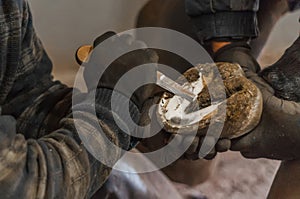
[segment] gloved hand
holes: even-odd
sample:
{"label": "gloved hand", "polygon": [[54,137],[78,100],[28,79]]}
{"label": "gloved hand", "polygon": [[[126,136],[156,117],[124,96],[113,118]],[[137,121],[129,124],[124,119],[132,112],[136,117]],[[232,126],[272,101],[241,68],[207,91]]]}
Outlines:
{"label": "gloved hand", "polygon": [[[107,88],[112,90],[116,89],[117,91],[130,98],[140,110],[143,104],[148,98],[153,97],[154,93],[161,91],[154,84],[141,86],[140,88],[133,93],[131,90],[142,82],[156,82],[156,64],[158,61],[158,55],[152,50],[147,48],[146,44],[140,41],[136,41],[131,35],[124,35],[119,36],[112,32],[107,32],[97,38],[94,42],[94,48],[89,58],[87,63],[84,64],[85,68],[84,75],[88,89],[91,90],[98,88]],[[151,64],[151,66],[136,70],[134,76],[133,74],[129,75],[125,82],[115,89],[116,84],[124,74],[138,66],[144,64]],[[110,65],[106,68],[105,68],[106,64]],[[108,61],[114,61],[111,63]],[[99,77],[101,77],[99,82]]]}
{"label": "gloved hand", "polygon": [[[187,151],[185,152],[184,157],[186,159],[191,160],[195,160],[199,159],[199,146],[201,146],[204,144],[208,146],[208,147],[213,145],[214,144],[215,144],[214,148],[203,158],[207,160],[211,160],[214,159],[216,157],[217,153],[220,153],[225,152],[229,150],[231,146],[231,140],[229,139],[224,139],[224,138],[217,140],[213,137],[211,136],[207,136],[206,139],[205,143],[204,140],[205,137],[196,137]],[[188,141],[189,138],[187,137],[183,139],[185,140],[183,141]]]}
{"label": "gloved hand", "polygon": [[237,138],[231,141],[231,150],[236,151],[240,151],[243,156],[247,158],[268,158],[282,160],[289,160],[298,159],[300,156],[299,152],[300,148],[300,104],[293,102],[280,99],[274,96],[274,91],[257,73],[259,70],[259,66],[255,59],[251,55],[249,46],[245,43],[234,43],[224,47],[218,51],[215,57],[215,61],[224,61],[236,63],[239,63],[245,71],[246,77],[253,81],[261,91],[263,96],[264,106],[261,121],[257,127],[249,133],[239,138]]}

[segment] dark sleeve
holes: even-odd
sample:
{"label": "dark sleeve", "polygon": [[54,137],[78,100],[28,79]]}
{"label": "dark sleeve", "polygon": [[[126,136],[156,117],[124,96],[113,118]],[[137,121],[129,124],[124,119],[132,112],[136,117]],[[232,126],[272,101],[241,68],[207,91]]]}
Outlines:
{"label": "dark sleeve", "polygon": [[289,4],[290,10],[292,11],[300,9],[300,1],[298,0],[287,0]]}
{"label": "dark sleeve", "polygon": [[[89,198],[101,187],[108,177],[111,171],[111,167],[122,155],[121,147],[124,150],[131,150],[133,142],[130,136],[121,131],[114,120],[118,119],[120,123],[126,124],[126,118],[117,117],[113,118],[113,114],[108,107],[110,103],[106,96],[110,95],[111,91],[107,89],[99,89],[96,96],[96,106],[91,105],[91,95],[78,93],[77,99],[83,99],[72,106],[71,111],[72,91],[61,85],[55,85],[45,92],[41,94],[37,100],[23,112],[17,120],[17,128],[16,132],[10,130],[6,131],[0,131],[0,135],[1,145],[6,147],[0,150],[0,173],[5,175],[0,176],[0,192],[1,198],[19,198],[20,194],[26,198],[59,198],[63,199],[84,198]],[[121,103],[126,97],[121,95],[117,96]],[[48,103],[55,103],[49,111]],[[109,165],[102,163],[101,158],[110,163]],[[133,114],[133,119],[137,122],[138,116]],[[96,110],[96,115],[93,115],[92,109]],[[120,147],[115,149],[112,145]],[[3,137],[9,137],[6,141]],[[48,109],[48,113],[44,112]],[[65,116],[61,116],[65,112]],[[76,114],[76,118],[72,117]]]}
{"label": "dark sleeve", "polygon": [[190,16],[193,23],[197,30],[199,38],[203,41],[213,39],[235,39],[252,38],[258,36],[258,29],[257,18],[256,14],[258,10],[259,6],[259,0],[185,0],[186,8],[186,13]]}
{"label": "dark sleeve", "polygon": [[[91,102],[92,94],[76,92],[77,102],[72,104],[73,90],[57,81],[53,81],[51,76],[52,64],[45,51],[33,28],[31,16],[27,1],[21,0],[0,0],[0,6],[0,37],[1,41],[0,46],[1,51],[0,62],[1,66],[0,75],[0,97],[2,113],[0,120],[8,115],[15,119],[17,123],[5,121],[0,124],[0,198],[54,198],[71,199],[90,198],[93,193],[99,189],[108,177],[111,169],[93,156],[95,153],[113,164],[123,155],[121,149],[130,150],[135,143],[134,139],[122,131],[116,124],[116,119],[120,123],[126,125],[127,118],[121,116],[113,117],[113,113],[109,107],[110,103],[109,98],[112,91],[108,89],[97,89],[94,106]],[[137,107],[132,103],[130,103],[132,120],[137,121],[139,117]],[[125,97],[120,94],[118,98],[122,107]],[[86,142],[82,142],[79,132],[84,136]],[[111,148],[111,143],[120,148]],[[92,115],[92,110],[96,110],[96,116]],[[98,124],[101,128],[102,135],[99,131]],[[79,116],[74,119],[74,114]],[[103,141],[109,139],[109,143]]]}

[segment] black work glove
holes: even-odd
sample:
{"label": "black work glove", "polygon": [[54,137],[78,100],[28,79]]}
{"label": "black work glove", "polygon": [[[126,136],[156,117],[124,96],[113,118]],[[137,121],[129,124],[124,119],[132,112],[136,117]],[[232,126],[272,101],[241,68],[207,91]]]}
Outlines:
{"label": "black work glove", "polygon": [[[140,110],[146,100],[154,95],[155,92],[159,92],[157,86],[153,84],[143,85],[143,82],[156,82],[156,74],[158,57],[154,50],[147,49],[147,47],[143,42],[134,40],[133,36],[125,35],[118,36],[113,32],[108,32],[98,37],[94,42],[94,48],[85,66],[84,77],[89,90],[93,90],[97,88],[105,88],[119,92],[131,99],[133,102]],[[129,71],[143,64],[152,64],[142,69],[138,69],[134,74],[129,75],[127,79],[121,84],[119,84],[118,88],[115,87],[118,81]],[[105,68],[106,63],[109,63],[109,67]],[[108,60],[113,61],[111,64]],[[140,88],[136,90],[132,88]]]}
{"label": "black work glove", "polygon": [[275,96],[282,99],[290,101],[300,102],[300,37],[293,43],[293,45],[289,48],[288,48],[284,54],[277,62],[261,71],[259,75],[273,88],[275,92]]}
{"label": "black work glove", "polygon": [[238,63],[244,70],[247,78],[253,81],[262,92],[264,104],[263,112],[261,120],[258,126],[249,133],[239,138],[237,138],[231,141],[231,150],[236,151],[240,151],[243,156],[247,158],[267,158],[283,160],[299,159],[300,155],[300,104],[293,102],[280,99],[274,95],[274,91],[257,73],[259,70],[259,66],[255,59],[251,55],[249,46],[245,43],[234,43],[236,44],[229,45],[219,50],[215,57],[215,61],[224,61]]}

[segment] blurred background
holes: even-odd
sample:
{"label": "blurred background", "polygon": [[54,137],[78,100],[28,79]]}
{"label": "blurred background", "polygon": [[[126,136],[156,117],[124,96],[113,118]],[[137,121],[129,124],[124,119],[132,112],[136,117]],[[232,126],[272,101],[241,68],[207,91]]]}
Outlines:
{"label": "blurred background", "polygon": [[[109,30],[118,32],[133,28],[135,23],[136,16],[138,12],[148,0],[61,0],[30,0],[32,10],[36,29],[44,45],[54,64],[54,77],[71,86],[77,71],[78,66],[74,58],[75,52],[78,47],[84,44],[91,44],[95,37]],[[217,171],[211,180],[197,187],[201,191],[211,198],[229,198],[233,199],[248,198],[265,198],[279,163],[280,162],[262,159],[256,160],[248,160],[244,159],[238,154],[229,152],[221,155]],[[300,12],[290,13],[283,17],[276,26],[262,54],[259,59],[259,61],[263,67],[272,64],[281,56],[284,51],[299,35],[299,24],[298,20],[300,15]]]}
{"label": "blurred background", "polygon": [[[134,27],[136,16],[138,12],[148,0],[96,0],[50,0],[30,0],[30,2],[34,18],[34,23],[37,31],[42,41],[54,64],[54,71],[55,77],[70,85],[75,75],[77,67],[74,57],[75,52],[78,47],[83,44],[90,44],[95,37],[109,30],[120,32]],[[299,32],[299,24],[298,22],[299,12],[289,14],[280,20],[273,33],[260,60],[263,66],[274,62],[274,58],[278,57],[284,50],[297,36]]]}
{"label": "blurred background", "polygon": [[31,9],[33,13],[35,28],[54,64],[54,73],[56,78],[69,85],[71,85],[79,65],[75,61],[74,56],[78,47],[84,44],[91,44],[96,37],[110,30],[118,32],[127,30],[133,28],[135,23],[135,19],[138,12],[147,1],[148,0],[50,0],[30,0]]}

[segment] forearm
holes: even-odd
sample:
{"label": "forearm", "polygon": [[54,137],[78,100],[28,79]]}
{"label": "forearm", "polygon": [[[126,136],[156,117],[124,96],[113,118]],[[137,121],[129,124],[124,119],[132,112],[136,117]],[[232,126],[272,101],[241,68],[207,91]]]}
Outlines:
{"label": "forearm", "polygon": [[[3,40],[0,45],[2,55],[0,59],[0,103],[2,110],[2,115],[12,115],[17,119],[16,130],[6,130],[0,127],[0,198],[88,198],[103,184],[111,170],[91,155],[83,144],[74,125],[75,121],[72,115],[72,89],[66,87],[59,82],[54,82],[51,75],[52,65],[33,29],[32,20],[27,1],[21,0],[17,1],[1,0],[1,8],[6,11],[0,14],[0,18],[3,22],[0,32]],[[96,98],[96,107],[87,100],[88,94],[79,94],[83,100],[79,102],[83,109],[75,109],[81,116],[76,122],[88,128],[87,135],[92,139],[94,133],[98,135],[98,143],[95,148],[100,155],[111,160],[112,164],[120,158],[122,154],[120,150],[112,150],[104,145],[98,144],[106,137],[116,146],[128,150],[136,143],[129,135],[125,134],[116,126],[110,110],[100,97],[103,92],[99,92],[99,98]],[[91,117],[90,109],[96,109],[97,117]],[[97,132],[96,124],[100,124],[103,134]],[[121,116],[117,118],[123,120]],[[127,122],[119,121],[125,124]]]}
{"label": "forearm", "polygon": [[[121,131],[115,123],[112,113],[109,109],[109,100],[105,101],[101,99],[108,93],[100,91],[97,95],[95,107],[90,102],[91,96],[87,96],[79,93],[78,99],[83,98],[75,106],[72,111],[70,107],[72,95],[72,91],[67,92],[65,95],[58,96],[60,86],[55,88],[52,86],[53,92],[46,92],[45,98],[41,97],[32,106],[26,108],[26,114],[21,114],[18,123],[18,135],[8,129],[7,133],[11,134],[8,141],[10,143],[5,146],[2,134],[0,134],[1,145],[0,156],[0,173],[2,174],[0,178],[0,194],[2,198],[19,198],[20,195],[25,198],[90,198],[94,192],[98,190],[109,176],[111,170],[110,166],[118,160],[122,155],[121,147],[124,150],[129,150],[135,143],[130,136]],[[36,112],[36,107],[41,107],[46,102],[55,104],[48,114],[43,114],[42,111]],[[98,117],[91,113],[94,108]],[[118,117],[120,123],[127,123]],[[78,133],[79,131],[84,138],[83,141]],[[101,162],[99,156],[106,161]],[[56,98],[56,103],[50,100]],[[68,111],[64,114],[59,111]],[[102,129],[97,128],[98,123]],[[105,162],[110,162],[106,167]],[[25,136],[21,134],[23,129]],[[137,121],[138,117],[132,118]],[[66,115],[60,119],[61,115]],[[76,118],[72,117],[76,114]],[[93,151],[90,155],[89,151]],[[58,129],[51,131],[54,128]]]}
{"label": "forearm", "polygon": [[186,12],[191,18],[197,30],[199,37],[204,41],[209,40],[213,38],[222,40],[231,39],[235,39],[252,38],[258,36],[257,18],[256,14],[258,10],[259,6],[259,0],[236,1],[210,0],[186,0]]}
{"label": "forearm", "polygon": [[[45,92],[43,92],[35,102],[31,106],[27,107],[25,112],[18,118],[17,132],[20,133],[9,136],[10,147],[0,150],[1,164],[0,173],[3,174],[0,180],[0,195],[4,198],[17,198],[21,195],[30,198],[88,198],[101,187],[109,175],[111,168],[100,161],[99,157],[103,158],[106,162],[115,163],[122,155],[121,147],[124,150],[129,150],[136,143],[131,137],[120,130],[115,121],[109,108],[109,100],[101,100],[112,92],[107,89],[100,89],[96,96],[96,107],[90,103],[91,95],[78,93],[77,99],[82,99],[71,110],[72,96],[72,91],[61,85],[55,85]],[[118,117],[120,123],[126,124],[122,117]],[[139,116],[134,114],[133,118],[136,122]],[[96,111],[97,117],[91,113],[93,109]],[[13,159],[12,157],[5,154],[13,154]],[[48,106],[43,106],[46,101]],[[98,123],[101,129],[97,128]],[[120,95],[120,99],[125,97]],[[117,148],[111,147],[113,144]],[[72,117],[76,114],[76,118]],[[84,140],[81,139],[83,135]]]}

